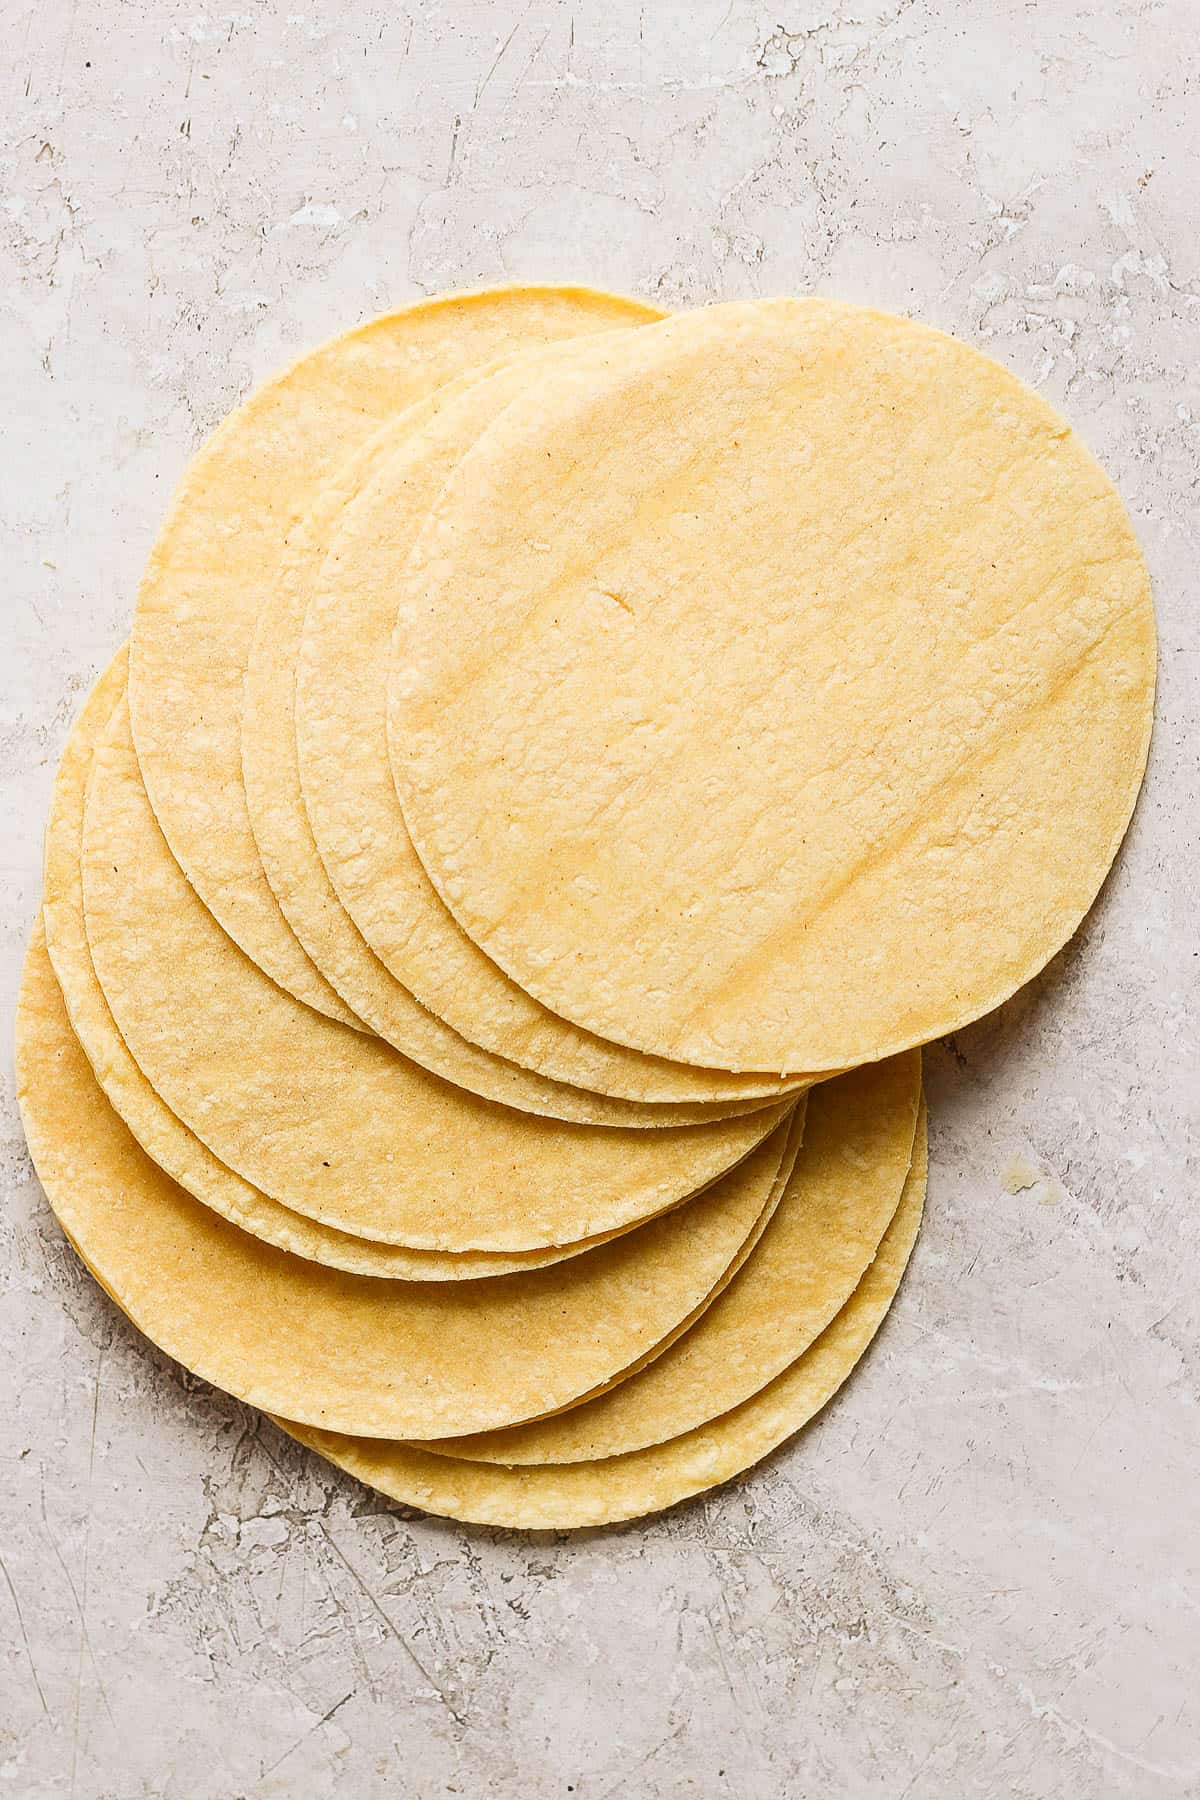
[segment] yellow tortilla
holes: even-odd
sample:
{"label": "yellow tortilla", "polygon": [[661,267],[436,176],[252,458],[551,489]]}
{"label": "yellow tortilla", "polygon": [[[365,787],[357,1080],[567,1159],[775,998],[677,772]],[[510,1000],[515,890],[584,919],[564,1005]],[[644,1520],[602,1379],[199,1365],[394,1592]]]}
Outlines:
{"label": "yellow tortilla", "polygon": [[[266,874],[289,924],[314,962],[361,1022],[421,1066],[483,1097],[537,1114],[570,1121],[656,1128],[724,1116],[762,1104],[751,1083],[730,1077],[731,1099],[708,1104],[704,1079],[681,1065],[664,1069],[679,1098],[675,1104],[650,1104],[593,1094],[545,1077],[479,1047],[419,1002],[378,958],[344,909],[314,840],[300,785],[295,730],[296,668],[309,593],[317,587],[329,537],[339,513],[377,464],[423,429],[469,376],[408,410],[356,451],[290,533],[274,591],[260,613],[243,695],[242,760],[247,806]],[[333,687],[342,737],[334,782],[365,862],[372,833],[393,832],[419,899],[502,986],[508,984],[457,930],[407,845],[388,765],[384,708],[386,668],[394,611],[384,591],[368,596],[357,585],[339,592]],[[596,1053],[639,1070],[647,1060],[631,1052],[597,1045]],[[360,711],[364,665],[376,677],[366,696],[374,711]],[[568,1038],[596,1043],[556,1021]]]}
{"label": "yellow tortilla", "polygon": [[513,287],[416,303],[327,341],[260,388],[220,426],[192,463],[173,499],[139,593],[133,636],[130,681],[134,729],[148,789],[164,835],[195,888],[237,944],[287,990],[333,1018],[355,1024],[352,1014],[308,959],[285,923],[264,875],[245,806],[240,757],[240,689],[259,609],[270,595],[290,527],[308,509],[327,477],[386,420],[459,374],[537,338],[553,339],[661,318],[656,308],[578,287]]}
{"label": "yellow tortilla", "polygon": [[141,1070],[170,1108],[228,1167],[289,1209],[358,1237],[444,1251],[533,1249],[580,1241],[653,1216],[715,1180],[772,1131],[786,1108],[774,1107],[734,1119],[658,1132],[563,1124],[498,1107],[438,1080],[377,1040],[329,1021],[286,994],[245,957],[212,919],[170,855],[148,803],[121,706],[94,755],[85,810],[82,863],[85,916],[93,965],[118,1028]]}
{"label": "yellow tortilla", "polygon": [[108,1291],[149,1339],[193,1372],[245,1401],[316,1425],[364,1436],[430,1436],[498,1426],[555,1410],[607,1385],[688,1326],[720,1288],[741,1250],[760,1227],[789,1135],[785,1128],[706,1194],[638,1231],[557,1267],[470,1283],[380,1281],[351,1275],[293,1257],[237,1229],[185,1193],[146,1155],[104,1098],[70,1026],[39,923],[26,964],[16,1022],[18,1095],[33,1164],[62,1226]]}
{"label": "yellow tortilla", "polygon": [[911,322],[824,300],[720,306],[587,346],[514,401],[451,475],[400,586],[389,726],[393,767],[413,844],[465,932],[525,990],[581,1027],[650,1054],[733,1069],[822,1070],[880,1058],[955,1029],[1003,1001],[1065,942],[1093,900],[1127,824],[1145,765],[1156,651],[1148,577],[1126,514],[1109,480],[1061,417],[1004,369],[960,342]]}
{"label": "yellow tortilla", "polygon": [[509,1466],[591,1462],[633,1452],[684,1434],[743,1403],[804,1353],[848,1300],[875,1254],[899,1202],[913,1155],[921,1088],[921,1052],[913,1051],[819,1085],[809,1095],[803,1144],[783,1197],[751,1259],[694,1327],[637,1377],[551,1419],[484,1436],[454,1439],[434,1446],[440,1453]]}
{"label": "yellow tortilla", "polygon": [[625,1456],[593,1462],[514,1469],[441,1456],[411,1444],[374,1441],[316,1430],[275,1417],[280,1428],[359,1480],[399,1502],[462,1521],[518,1529],[571,1529],[608,1524],[656,1512],[717,1486],[750,1468],[806,1425],[833,1397],[868,1347],[894,1299],[916,1239],[926,1188],[925,1120],[922,1113],[912,1167],[899,1206],[874,1259],[850,1299],[818,1339],[792,1366],[738,1408],[683,1436]]}
{"label": "yellow tortilla", "polygon": [[105,1096],[144,1149],[178,1183],[225,1218],[282,1249],[356,1274],[411,1280],[477,1279],[548,1265],[592,1248],[597,1239],[538,1251],[448,1253],[373,1242],[332,1229],[283,1207],[229,1169],[171,1112],[138,1068],[114,1023],[92,965],[84,921],[80,860],[85,790],[94,745],[124,693],[126,653],[123,649],[96,685],[71,735],[57,776],[46,838],[44,917],[48,948],[72,1025]]}
{"label": "yellow tortilla", "polygon": [[[708,1072],[643,1056],[578,1030],[542,1007],[502,974],[461,931],[439,899],[409,841],[388,761],[386,685],[397,579],[426,514],[459,458],[513,400],[583,347],[575,343],[519,359],[486,380],[434,396],[379,434],[324,492],[309,522],[307,567],[292,566],[289,577],[309,598],[294,679],[284,667],[273,707],[266,707],[253,665],[243,751],[258,737],[280,744],[290,723],[299,777],[271,770],[271,815],[306,819],[276,860],[289,871],[274,877],[299,936],[348,1000],[376,1028],[390,988],[418,1001],[473,1044],[558,1082],[633,1101],[664,1104],[780,1095],[780,1081]],[[283,664],[296,650],[274,608],[258,637],[259,659]],[[249,790],[267,795],[267,771]],[[338,899],[357,929],[339,921]],[[293,535],[295,557],[304,553],[304,541]],[[246,755],[248,771],[259,751]]]}

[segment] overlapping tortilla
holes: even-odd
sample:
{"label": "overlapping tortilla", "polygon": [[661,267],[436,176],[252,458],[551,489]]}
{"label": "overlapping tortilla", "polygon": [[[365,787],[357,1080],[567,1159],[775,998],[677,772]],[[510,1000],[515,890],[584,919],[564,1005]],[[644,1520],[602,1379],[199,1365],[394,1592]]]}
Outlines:
{"label": "overlapping tortilla", "polygon": [[548,1265],[592,1248],[598,1239],[533,1251],[452,1253],[373,1242],[324,1226],[277,1203],[225,1165],[173,1114],[137,1066],[115,1024],[92,965],[83,912],[80,853],[86,783],[94,745],[124,693],[126,653],[123,649],[95,687],[72,733],[59,768],[46,835],[44,916],[48,947],[74,1029],[104,1093],[139,1142],[173,1179],[225,1218],[282,1249],[357,1274],[412,1280],[476,1279]]}
{"label": "overlapping tortilla", "polygon": [[656,1512],[715,1487],[748,1469],[801,1429],[829,1402],[867,1349],[896,1295],[917,1235],[926,1189],[925,1119],[922,1112],[913,1161],[900,1204],[875,1257],[850,1299],[812,1346],[770,1384],[734,1410],[681,1437],[627,1455],[594,1462],[517,1469],[445,1457],[410,1444],[373,1441],[307,1428],[277,1416],[280,1427],[351,1475],[393,1499],[432,1513],[468,1522],[519,1529],[573,1529],[607,1524]]}
{"label": "overlapping tortilla", "polygon": [[588,345],[518,397],[463,458],[440,496],[400,586],[390,718],[393,769],[414,847],[463,929],[527,992],[585,1029],[653,1055],[733,1069],[818,1070],[853,1066],[935,1038],[995,1007],[1038,971],[1078,925],[1112,862],[1141,781],[1150,731],[1156,646],[1147,574],[1125,510],[1107,477],[1061,417],[1009,372],[964,344],[911,322],[827,300],[718,306]]}
{"label": "overlapping tortilla", "polygon": [[[260,630],[257,659],[277,666],[298,651],[294,684],[285,668],[274,683],[256,682],[253,660],[243,740],[283,743],[289,730],[299,775],[273,773],[272,803],[277,824],[289,813],[294,831],[276,860],[287,867],[287,909],[302,940],[363,1018],[376,1025],[398,986],[411,1010],[412,996],[467,1041],[559,1083],[657,1106],[781,1093],[778,1079],[736,1076],[646,1057],[579,1030],[543,1007],[503,975],[460,929],[430,883],[408,837],[390,768],[387,739],[387,668],[395,619],[397,579],[423,521],[458,460],[514,399],[581,347],[571,343],[518,359],[486,379],[437,394],[378,435],[325,491],[305,530],[293,538],[288,580],[309,596],[301,638],[292,644],[284,605],[270,608]],[[567,1115],[552,1092],[539,1109]],[[342,919],[330,883],[357,930]]]}
{"label": "overlapping tortilla", "polygon": [[921,1053],[913,1051],[816,1086],[808,1097],[804,1142],[782,1200],[753,1256],[694,1327],[638,1376],[588,1403],[532,1425],[434,1445],[441,1453],[508,1466],[571,1463],[623,1455],[684,1434],[742,1403],[798,1358],[824,1330],[858,1284],[894,1214],[911,1164],[921,1091]]}
{"label": "overlapping tortilla", "polygon": [[62,1226],[107,1290],[151,1341],[195,1373],[252,1404],[313,1424],[358,1435],[425,1437],[500,1426],[553,1411],[606,1386],[668,1344],[714,1298],[764,1226],[788,1140],[787,1126],[691,1205],[569,1262],[542,1270],[465,1283],[383,1281],[347,1274],[289,1255],[236,1228],[182,1190],[148,1157],[103,1096],[69,1023],[39,922],[26,964],[17,1023],[18,1095],[33,1163]]}
{"label": "overlapping tortilla", "polygon": [[[309,597],[321,589],[321,568],[338,516],[378,463],[414,437],[473,378],[467,376],[407,410],[355,452],[289,535],[275,591],[262,609],[246,675],[242,723],[243,774],[249,813],[267,877],[292,929],[317,966],[364,1025],[423,1067],[481,1096],[531,1112],[575,1122],[660,1127],[724,1116],[759,1105],[762,1086],[777,1097],[783,1085],[726,1077],[729,1099],[705,1100],[705,1078],[682,1065],[663,1064],[658,1079],[680,1097],[656,1103],[608,1097],[551,1079],[480,1047],[422,1004],[373,950],[342,904],[316,843],[300,783],[295,724],[296,669]],[[390,773],[386,739],[386,671],[393,619],[386,595],[358,586],[340,588],[333,684],[344,764],[336,785],[344,808],[353,818],[354,857],[366,865],[385,855],[379,833],[393,834],[420,903],[505,985],[503,977],[464,939],[423,874],[407,840]],[[595,1041],[556,1020],[559,1031],[644,1079],[648,1058]]]}
{"label": "overlapping tortilla", "polygon": [[241,776],[240,727],[242,682],[258,614],[271,592],[289,531],[350,452],[390,418],[462,373],[540,338],[547,341],[654,320],[662,313],[639,302],[582,288],[517,286],[422,301],[357,327],[315,348],[258,389],[225,420],[196,456],[176,492],[139,591],[132,643],[130,682],[135,734],[149,792],[163,832],[197,892],[238,945],[288,991],[332,1017],[353,1024],[354,1017],[309,960],[287,926],[264,875],[248,816]]}
{"label": "overlapping tortilla", "polygon": [[701,1189],[737,1162],[774,1129],[786,1108],[776,1106],[738,1118],[656,1132],[558,1123],[485,1102],[427,1073],[375,1039],[330,1021],[286,993],[241,953],[208,912],[168,851],[145,793],[129,734],[127,709],[119,706],[93,758],[84,818],[83,884],[86,927],[95,970],[121,1035],[143,1073],[170,1108],[221,1161],[281,1205],[351,1235],[422,1249],[510,1251],[574,1243],[651,1217]]}

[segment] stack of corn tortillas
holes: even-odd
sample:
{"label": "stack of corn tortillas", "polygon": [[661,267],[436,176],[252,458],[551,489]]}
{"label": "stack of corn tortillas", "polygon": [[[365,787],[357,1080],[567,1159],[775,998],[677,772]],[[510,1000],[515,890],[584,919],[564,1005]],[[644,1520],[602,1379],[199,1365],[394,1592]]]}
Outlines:
{"label": "stack of corn tortillas", "polygon": [[527,1528],[593,1525],[663,1508],[744,1470],[801,1427],[841,1385],[888,1311],[916,1237],[927,1177],[919,1046],[1003,1002],[1065,942],[1095,897],[1128,821],[1147,756],[1155,642],[1147,576],[1119,497],[1064,421],[1001,367],[950,338],[900,319],[825,301],[754,302],[677,315],[579,288],[517,288],[421,303],[329,342],[258,391],[204,446],[175,497],[138,597],[131,639],[92,692],[63,756],[48,826],[44,907],[29,952],[17,1026],[20,1092],[32,1158],[61,1225],[98,1281],[156,1345],[387,1495],[451,1517]]}

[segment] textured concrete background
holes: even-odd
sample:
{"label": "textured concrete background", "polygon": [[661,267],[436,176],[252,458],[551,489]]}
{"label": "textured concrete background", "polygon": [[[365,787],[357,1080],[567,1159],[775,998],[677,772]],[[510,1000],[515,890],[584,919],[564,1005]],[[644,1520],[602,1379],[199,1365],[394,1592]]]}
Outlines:
{"label": "textured concrete background", "polygon": [[584,278],[676,303],[810,288],[908,311],[989,348],[1066,407],[1123,488],[1155,575],[1163,647],[1160,713],[1148,787],[1119,869],[1083,934],[1029,994],[928,1057],[934,1159],[927,1227],[900,1301],[869,1362],[817,1426],[747,1482],[649,1525],[541,1541],[459,1529],[390,1508],[299,1452],[240,1406],[189,1380],[140,1341],[73,1262],[30,1176],[5,1068],[0,1343],[8,1391],[0,1418],[0,1794],[206,1800],[245,1796],[912,1796],[1165,1800],[1200,1793],[1196,1140],[1197,486],[1200,481],[1200,251],[1196,15],[1188,0],[771,0],[439,0],[294,0],[209,13],[168,0],[0,3],[0,394],[2,987],[7,1014],[39,888],[39,840],[54,764],[84,690],[127,629],[135,583],[171,485],[203,435],[252,382],[316,338],[417,293],[508,277]]}

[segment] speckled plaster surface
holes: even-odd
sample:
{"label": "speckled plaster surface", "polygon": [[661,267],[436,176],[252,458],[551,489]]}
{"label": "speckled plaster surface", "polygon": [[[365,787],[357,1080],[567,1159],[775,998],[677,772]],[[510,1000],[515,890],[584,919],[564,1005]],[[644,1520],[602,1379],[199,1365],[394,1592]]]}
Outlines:
{"label": "speckled plaster surface", "polygon": [[868,1363],[817,1426],[748,1481],[651,1524],[557,1539],[462,1530],[380,1503],[148,1349],[78,1269],[30,1176],[5,1064],[0,1282],[0,1794],[206,1800],[246,1796],[909,1796],[1166,1800],[1200,1793],[1197,1327],[1197,490],[1200,485],[1200,59],[1190,1],[748,0],[442,0],[295,0],[210,12],[164,0],[25,5],[3,0],[0,72],[0,543],[0,833],[4,1010],[9,1014],[39,887],[39,840],[54,764],[84,690],[125,632],[139,570],[172,483],[202,436],[255,379],[332,329],[423,291],[510,277],[581,277],[675,303],[811,288],[909,311],[988,347],[1067,409],[1124,489],[1156,578],[1163,648],[1160,712],[1148,786],[1119,869],[1084,932],[1030,993],[928,1057],[933,1156],[928,1222],[901,1299]]}

